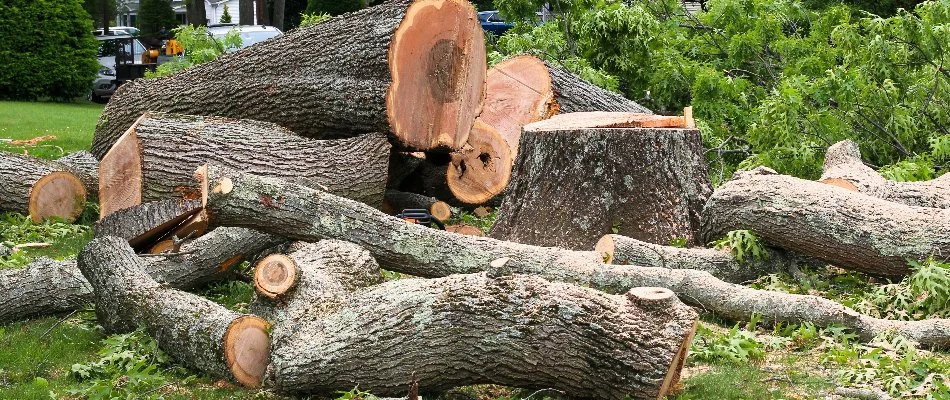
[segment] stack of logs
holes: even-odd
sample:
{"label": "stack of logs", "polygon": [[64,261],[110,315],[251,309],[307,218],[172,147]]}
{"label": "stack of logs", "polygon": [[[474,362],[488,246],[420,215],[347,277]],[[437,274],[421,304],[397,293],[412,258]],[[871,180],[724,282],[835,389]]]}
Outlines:
{"label": "stack of logs", "polygon": [[[697,313],[677,298],[729,319],[744,320],[757,313],[767,320],[844,325],[866,339],[891,329],[923,344],[950,347],[950,320],[903,322],[875,319],[819,297],[768,292],[737,285],[765,274],[797,271],[801,266],[824,262],[886,278],[907,275],[907,259],[950,254],[950,176],[923,183],[890,183],[862,164],[856,144],[844,141],[829,149],[822,182],[805,181],[762,169],[743,172],[714,192],[709,184],[701,139],[688,108],[682,116],[661,116],[533,56],[518,56],[487,69],[483,35],[472,6],[465,0],[393,0],[272,39],[164,78],[132,81],[119,89],[100,117],[92,149],[51,162],[15,155],[0,155],[0,209],[28,213],[36,222],[52,216],[74,221],[89,195],[98,194],[100,217],[93,240],[74,261],[38,260],[25,269],[0,271],[0,322],[73,310],[93,300],[99,322],[110,332],[126,332],[141,326],[177,361],[207,374],[283,393],[326,395],[356,387],[381,395],[404,395],[408,389],[436,392],[465,384],[490,383],[556,391],[567,397],[657,399],[675,389],[696,325]],[[241,278],[241,262],[250,261],[256,295],[248,314],[237,313],[187,291],[208,282]],[[499,213],[488,238],[472,226],[436,229],[392,216],[408,209],[423,209],[440,221],[450,218],[458,207],[495,206]],[[766,259],[740,262],[728,252],[700,247],[735,229],[750,229],[773,246]],[[412,277],[384,282],[382,268]]]}

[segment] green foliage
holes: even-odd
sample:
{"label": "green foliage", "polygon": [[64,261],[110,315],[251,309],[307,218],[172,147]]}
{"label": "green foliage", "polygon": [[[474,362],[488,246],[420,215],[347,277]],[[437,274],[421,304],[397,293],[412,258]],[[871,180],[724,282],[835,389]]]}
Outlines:
{"label": "green foliage", "polygon": [[737,364],[742,364],[762,359],[765,354],[765,347],[757,341],[755,333],[741,328],[737,325],[724,334],[717,333],[704,326],[699,325],[690,351],[690,357],[695,360],[711,362],[725,362]]}
{"label": "green foliage", "polygon": [[170,0],[141,0],[139,3],[139,9],[137,19],[137,26],[140,30],[140,36],[147,38],[159,38],[164,32],[169,32],[180,25],[179,24]]}
{"label": "green foliage", "polygon": [[[107,18],[106,17],[107,22],[112,22],[117,13],[116,0],[83,0],[83,7],[92,18],[94,23],[94,28],[101,28],[103,24],[103,15],[104,5],[109,14]],[[106,1],[106,5],[102,3]]]}
{"label": "green foliage", "polygon": [[166,354],[158,348],[157,342],[141,330],[129,334],[113,335],[103,340],[98,360],[81,364],[74,364],[71,369],[73,376],[83,384],[79,388],[67,390],[69,394],[92,399],[107,399],[160,398],[154,391],[169,382],[169,377],[159,368],[168,364],[169,360]]}
{"label": "green foliage", "polygon": [[714,242],[713,244],[716,249],[729,249],[732,255],[741,263],[749,261],[750,259],[754,260],[763,261],[768,259],[768,253],[765,247],[754,234],[754,233],[748,230],[735,230],[727,233],[725,237]]}
{"label": "green foliage", "polygon": [[51,219],[39,224],[34,223],[30,217],[19,213],[5,213],[0,215],[0,238],[4,244],[10,246],[25,243],[53,242],[77,235],[83,234],[91,230],[90,226],[70,224],[57,219]]}
{"label": "green foliage", "polygon": [[456,225],[461,224],[474,226],[486,233],[490,230],[497,217],[497,210],[493,210],[484,217],[479,217],[468,211],[463,209],[456,212],[453,209],[453,216],[446,221],[442,221],[447,225]]}
{"label": "green foliage", "polygon": [[333,17],[327,13],[317,13],[309,14],[303,13],[305,14],[301,14],[301,19],[299,27],[304,27],[319,24]]}
{"label": "green foliage", "polygon": [[190,25],[175,29],[175,38],[184,51],[179,60],[162,64],[153,72],[147,72],[145,77],[151,79],[170,75],[187,68],[213,60],[229,51],[240,48],[242,40],[238,31],[233,29],[227,33],[222,40],[216,39],[207,33],[207,28],[203,26],[194,26]]}
{"label": "green foliage", "polygon": [[366,0],[309,0],[305,14],[319,14],[326,13],[334,16],[358,10],[366,7]]}
{"label": "green foliage", "polygon": [[47,98],[59,101],[67,101],[86,95],[89,91],[100,67],[96,59],[98,44],[91,34],[92,26],[89,16],[82,7],[82,0],[5,0],[0,7],[0,61],[0,99],[34,100]]}
{"label": "green foliage", "polygon": [[223,9],[221,17],[220,15],[219,23],[223,24],[227,24],[232,22],[232,17],[230,13],[226,2],[223,6]]}
{"label": "green foliage", "polygon": [[379,398],[369,392],[361,391],[357,387],[349,391],[343,392],[338,392],[337,400],[376,400]]}
{"label": "green foliage", "polygon": [[933,258],[921,261],[909,261],[913,271],[910,276],[906,277],[900,282],[879,286],[864,295],[854,307],[860,311],[872,315],[889,319],[908,320],[917,320],[925,318],[950,318],[950,263],[939,261]]}

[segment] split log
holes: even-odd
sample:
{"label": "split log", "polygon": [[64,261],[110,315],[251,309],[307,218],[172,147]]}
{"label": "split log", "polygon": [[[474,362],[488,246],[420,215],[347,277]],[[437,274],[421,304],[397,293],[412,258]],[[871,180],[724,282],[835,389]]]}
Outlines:
{"label": "split log", "polygon": [[72,222],[82,213],[87,193],[82,181],[64,165],[58,163],[29,156],[4,152],[0,152],[0,211],[11,211],[28,214],[36,224],[54,216]]}
{"label": "split log", "polygon": [[[894,321],[879,319],[864,315],[833,301],[814,296],[789,294],[753,289],[725,282],[706,271],[694,269],[679,269],[603,264],[597,253],[526,245],[435,230],[390,217],[363,204],[276,179],[263,178],[210,166],[203,178],[222,190],[208,192],[207,207],[211,212],[213,225],[246,226],[300,240],[340,239],[355,243],[370,251],[384,269],[422,277],[439,277],[488,271],[495,275],[515,274],[536,275],[552,281],[571,283],[612,293],[622,293],[638,286],[669,288],[685,301],[718,315],[735,320],[747,320],[754,315],[762,315],[765,321],[793,323],[810,322],[820,326],[838,325],[854,330],[865,341],[892,330],[923,345],[950,348],[950,320]],[[259,193],[285,198],[279,211],[265,206],[259,200]]]}
{"label": "split log", "polygon": [[490,233],[492,237],[528,244],[589,250],[604,234],[612,232],[657,244],[669,244],[672,240],[685,239],[688,245],[695,244],[702,208],[711,191],[700,133],[695,129],[660,129],[624,128],[639,123],[638,115],[609,113],[565,114],[526,126],[521,138],[521,149],[515,165],[514,177],[499,208],[498,217]]}
{"label": "split log", "polygon": [[[157,281],[165,285],[182,289],[190,289],[209,282],[233,278],[235,273],[234,267],[244,260],[252,258],[260,252],[286,241],[280,237],[242,228],[221,227],[202,237],[183,244],[177,252],[159,257],[150,257],[145,264],[146,271]],[[75,310],[92,300],[92,289],[77,267],[75,260],[57,261],[41,258],[23,269],[0,270],[0,323]]]}
{"label": "split log", "polygon": [[66,155],[56,160],[59,163],[65,166],[78,177],[83,183],[87,191],[87,195],[97,195],[99,186],[98,181],[98,172],[99,160],[89,152],[84,150]]}
{"label": "split log", "polygon": [[613,92],[598,87],[565,70],[554,66],[530,55],[523,55],[503,61],[489,70],[486,77],[486,96],[479,120],[496,129],[509,145],[512,157],[516,159],[522,128],[527,124],[543,120],[560,113],[569,113],[599,111],[644,113],[653,114],[650,110]]}
{"label": "split log", "polygon": [[[622,296],[608,295],[597,291],[526,276],[461,275],[433,280],[407,279],[370,287],[382,281],[378,266],[366,250],[347,242],[323,241],[258,267],[256,287],[279,288],[282,298],[274,312],[272,363],[268,370],[268,385],[280,392],[325,395],[356,386],[380,395],[402,395],[413,377],[422,391],[439,391],[475,383],[494,383],[535,389],[552,388],[572,398],[661,398],[675,385],[695,328],[696,314],[664,289],[636,288]],[[264,297],[275,293],[266,289]]]}
{"label": "split log", "polygon": [[419,194],[404,192],[393,190],[387,190],[385,196],[385,205],[384,210],[391,214],[396,214],[406,209],[424,209],[429,211],[429,213],[441,221],[445,221],[451,217],[451,207],[446,203],[435,198]]}
{"label": "split log", "polygon": [[474,226],[462,224],[463,225],[447,225],[445,228],[446,231],[465,235],[476,236],[485,236],[485,233],[480,229]]}
{"label": "split log", "polygon": [[475,118],[480,112],[486,69],[484,36],[472,5],[462,0],[392,1],[333,18],[323,23],[299,29],[164,78],[137,80],[118,88],[100,117],[91,152],[101,158],[133,122],[146,110],[254,119],[278,123],[302,135],[314,138],[335,138],[370,132],[390,132],[397,143],[414,149],[460,148],[466,140]]}
{"label": "split log", "polygon": [[94,237],[112,236],[126,239],[132,247],[138,250],[151,247],[173,230],[202,210],[200,201],[194,200],[170,199],[144,203],[114,212],[103,218],[94,225]]}
{"label": "split log", "polygon": [[767,248],[767,255],[762,259],[746,259],[740,262],[731,254],[729,249],[683,248],[653,244],[615,234],[607,234],[596,243],[594,251],[603,256],[605,264],[632,265],[651,267],[681,269],[695,269],[705,271],[722,280],[733,282],[742,282],[755,279],[768,274],[786,272],[793,274],[799,273],[802,266],[817,266],[816,262],[779,249]]}
{"label": "split log", "polygon": [[233,379],[248,387],[259,387],[269,358],[270,339],[268,334],[269,324],[258,316],[238,314],[212,301],[196,295],[170,288],[155,281],[146,272],[146,264],[122,238],[104,237],[93,240],[79,255],[78,266],[93,288],[95,296],[97,320],[110,333],[130,332],[141,326],[156,340],[160,348],[183,364],[213,376]]}
{"label": "split log", "polygon": [[502,192],[507,186],[511,177],[513,161],[512,153],[504,138],[492,127],[477,120],[467,141],[463,148],[451,154],[451,160],[446,173],[446,183],[453,196],[461,202],[470,205],[479,205],[487,202]]}
{"label": "split log", "polygon": [[733,180],[719,187],[710,199],[704,211],[703,236],[707,242],[718,239],[731,230],[748,229],[764,240],[780,247],[820,259],[836,266],[855,270],[878,276],[901,277],[909,273],[908,259],[920,260],[934,255],[942,259],[950,256],[950,209],[912,207],[841,189],[833,186],[781,175],[766,167],[750,171],[737,173]]}
{"label": "split log", "polygon": [[302,138],[277,125],[260,121],[155,113],[146,113],[133,124],[102,160],[103,177],[99,193],[101,215],[106,216],[115,211],[145,202],[171,198],[196,199],[200,190],[194,186],[193,170],[209,160],[262,175],[291,179],[375,206],[380,206],[387,179],[386,173],[390,146],[384,134],[371,134],[339,140],[314,140]]}
{"label": "split log", "polygon": [[886,179],[862,162],[859,144],[849,140],[845,140],[830,147],[826,153],[823,170],[820,182],[836,186],[886,200],[913,206],[937,208],[950,208],[950,173],[929,181],[915,182],[897,182]]}

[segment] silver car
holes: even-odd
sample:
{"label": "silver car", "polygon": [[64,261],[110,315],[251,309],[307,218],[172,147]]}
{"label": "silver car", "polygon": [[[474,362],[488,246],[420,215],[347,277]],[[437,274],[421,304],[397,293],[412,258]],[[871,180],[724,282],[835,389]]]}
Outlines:
{"label": "silver car", "polygon": [[97,36],[96,38],[99,42],[99,47],[97,55],[100,66],[97,78],[94,82],[90,97],[92,101],[99,103],[105,103],[115,91],[117,87],[114,81],[116,77],[115,66],[116,68],[116,56],[122,53],[132,55],[133,62],[137,64],[141,64],[141,54],[145,52],[146,48],[138,39],[132,39],[131,49],[127,40],[132,37],[128,35],[113,35],[109,36]]}

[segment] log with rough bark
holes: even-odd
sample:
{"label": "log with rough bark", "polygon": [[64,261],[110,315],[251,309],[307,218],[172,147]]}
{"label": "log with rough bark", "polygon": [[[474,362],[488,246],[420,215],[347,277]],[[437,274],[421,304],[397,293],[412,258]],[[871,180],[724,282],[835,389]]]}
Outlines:
{"label": "log with rough bark", "polygon": [[555,114],[598,111],[629,112],[652,114],[650,110],[617,94],[598,87],[563,69],[554,66],[530,55],[523,55],[503,61],[489,70],[486,77],[486,96],[479,120],[496,129],[509,145],[513,157],[517,156],[520,136],[524,125],[549,118]]}
{"label": "log with rough bark", "polygon": [[459,149],[465,142],[483,100],[486,63],[484,36],[472,5],[465,0],[392,0],[379,5],[339,16],[322,23],[303,28],[167,77],[135,81],[118,88],[100,117],[91,152],[101,158],[136,119],[147,110],[254,119],[278,123],[302,135],[315,138],[345,137],[368,132],[388,132],[402,146],[423,150],[438,148]]}
{"label": "log with rough bark", "polygon": [[114,212],[103,218],[94,225],[94,237],[114,236],[126,239],[132,247],[138,250],[149,248],[187,220],[202,210],[201,202],[196,200],[167,199],[158,201],[144,203]]}
{"label": "log with rough bark", "polygon": [[87,194],[82,180],[62,164],[33,157],[5,152],[0,152],[0,211],[13,211],[29,215],[33,221],[38,223],[53,216],[72,222],[82,213]]}
{"label": "log with rough bark", "polygon": [[595,245],[594,251],[603,256],[604,263],[611,264],[678,269],[694,269],[706,271],[720,279],[733,282],[741,282],[754,279],[768,274],[785,272],[799,276],[801,266],[818,266],[814,261],[779,249],[766,248],[767,254],[761,259],[749,257],[740,262],[728,249],[692,248],[683,248],[653,244],[615,234],[609,234],[603,236]]}
{"label": "log with rough bark", "polygon": [[384,134],[368,134],[346,139],[316,140],[302,138],[275,124],[250,120],[157,113],[145,113],[120,139],[102,160],[102,179],[99,194],[101,216],[145,202],[171,198],[196,199],[200,190],[194,186],[193,171],[197,166],[210,161],[264,175],[291,179],[375,206],[381,205],[386,183],[390,146]]}
{"label": "log with rough bark", "polygon": [[633,115],[620,113],[583,113],[579,115],[564,114],[525,127],[521,140],[521,149],[514,168],[513,179],[499,208],[498,217],[490,233],[492,237],[528,244],[589,250],[605,234],[613,232],[656,244],[669,244],[672,240],[685,239],[688,245],[694,244],[703,205],[711,191],[700,133],[696,129],[625,128],[639,125]]}
{"label": "log with rough bark", "polygon": [[718,188],[704,208],[703,236],[707,242],[720,238],[731,230],[748,229],[766,241],[780,247],[822,260],[837,266],[884,277],[902,277],[910,272],[909,260],[921,260],[933,256],[945,260],[950,254],[950,209],[912,207],[845,190],[829,185],[778,174],[766,167],[750,171],[737,173],[733,180]]}
{"label": "log with rough bark", "polygon": [[385,195],[384,204],[384,209],[387,213],[396,214],[406,209],[422,209],[426,210],[432,215],[441,221],[445,221],[451,217],[451,208],[448,204],[433,197],[423,195],[415,193],[403,192],[395,190],[388,190]]}
{"label": "log with rough bark", "polygon": [[477,120],[466,143],[460,150],[451,153],[450,162],[446,172],[446,184],[453,196],[462,203],[473,205],[483,204],[501,193],[507,186],[511,177],[513,161],[512,153],[504,138],[492,127]]}
{"label": "log with rough bark", "polygon": [[886,179],[874,170],[863,163],[858,144],[848,139],[832,146],[827,150],[820,182],[840,187],[875,197],[912,206],[939,208],[950,208],[950,174],[946,174],[936,179],[919,182],[897,182]]}
{"label": "log with rough bark", "polygon": [[93,288],[98,322],[110,333],[130,332],[141,326],[155,338],[160,348],[182,363],[212,376],[233,379],[248,387],[259,387],[269,358],[270,339],[268,333],[270,324],[255,315],[241,315],[200,296],[170,288],[154,280],[148,275],[146,262],[137,256],[123,239],[112,237],[96,238],[82,250],[78,259],[78,266]]}
{"label": "log with rough bark", "polygon": [[272,357],[267,380],[270,387],[280,392],[327,395],[356,386],[383,395],[401,395],[414,376],[420,391],[438,391],[475,383],[495,383],[534,389],[552,388],[572,398],[654,399],[663,397],[676,382],[695,328],[696,314],[665,289],[635,288],[624,296],[608,295],[597,291],[526,276],[461,275],[433,280],[407,279],[374,286],[382,281],[379,268],[368,252],[349,242],[322,241],[258,266],[258,293],[270,298],[275,288],[281,291],[279,305],[273,310]]}
{"label": "log with rough bark", "polygon": [[78,177],[81,179],[87,191],[87,195],[92,196],[97,195],[99,186],[98,181],[98,172],[99,160],[89,152],[84,150],[66,155],[56,160],[59,163],[65,166]]}
{"label": "log with rough bark", "polygon": [[[286,241],[281,237],[243,228],[221,227],[200,238],[184,243],[177,252],[147,259],[145,269],[157,282],[177,288],[189,289],[208,282],[233,278],[236,272],[234,268],[242,261],[250,259],[262,251]],[[22,269],[0,270],[0,323],[76,310],[92,300],[92,289],[77,267],[75,260],[55,261],[42,258]]]}

